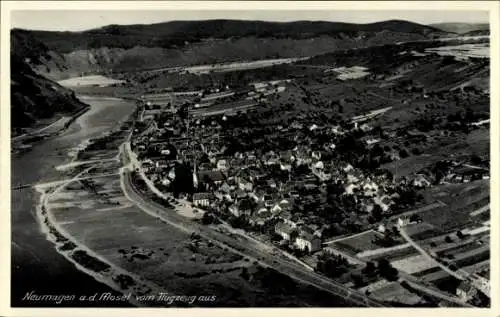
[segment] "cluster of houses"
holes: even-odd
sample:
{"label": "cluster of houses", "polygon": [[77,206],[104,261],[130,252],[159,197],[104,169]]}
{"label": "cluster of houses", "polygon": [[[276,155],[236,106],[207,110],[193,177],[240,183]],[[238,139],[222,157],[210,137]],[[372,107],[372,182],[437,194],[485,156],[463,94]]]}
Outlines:
{"label": "cluster of houses", "polygon": [[[327,184],[333,182],[344,186],[342,195],[351,196],[360,208],[359,212],[370,213],[375,209],[390,212],[398,196],[395,189],[398,185],[391,176],[367,174],[346,162],[338,161],[333,154],[336,150],[335,140],[349,131],[340,126],[321,126],[299,118],[286,127],[282,126],[276,128],[283,134],[290,133],[296,145],[292,148],[263,151],[258,149],[227,155],[224,131],[217,121],[184,120],[174,113],[165,113],[154,118],[155,128],[152,132],[133,138],[133,146],[142,160],[142,167],[153,182],[168,187],[176,177],[175,166],[178,161],[190,162],[192,166],[194,193],[191,197],[194,207],[223,211],[235,217],[245,216],[250,225],[260,228],[273,222],[275,233],[302,250],[316,251],[321,245],[322,231],[325,225],[317,217],[311,218],[311,211],[303,208],[304,201],[314,201],[320,208],[325,202]],[[419,188],[430,186],[433,179],[423,174],[417,174],[409,184]],[[279,87],[277,83],[255,83],[255,92],[265,92]],[[478,169],[473,169],[473,174],[458,170],[458,166],[454,175],[462,175],[462,181],[467,181],[468,177],[477,177]],[[370,132],[370,125],[356,123],[352,128]],[[228,90],[210,92],[209,98],[227,94]],[[328,135],[325,141],[318,143],[316,135]],[[366,142],[369,147],[378,141],[368,138]]]}
{"label": "cluster of houses", "polygon": [[[329,143],[313,150],[310,146],[303,144],[287,150],[273,150],[265,152],[249,151],[228,156],[220,128],[216,123],[196,127],[196,136],[190,136],[183,132],[183,125],[173,117],[165,122],[159,122],[158,126],[162,127],[154,133],[135,138],[135,147],[140,153],[149,152],[142,161],[143,168],[153,182],[159,185],[168,186],[175,177],[175,163],[180,160],[194,162],[193,175],[193,183],[195,190],[192,200],[194,206],[203,209],[224,210],[235,217],[245,216],[250,225],[259,228],[273,222],[275,231],[283,240],[302,250],[317,251],[321,246],[322,231],[325,226],[320,219],[313,219],[304,213],[296,212],[306,200],[325,205],[326,184],[331,181],[344,184],[344,195],[352,196],[359,204],[363,212],[369,213],[378,205],[382,211],[389,211],[394,202],[394,181],[384,175],[377,176],[365,174],[348,163],[333,161],[327,154],[335,151],[335,144]],[[338,135],[344,133],[340,127],[329,127],[330,132]],[[296,122],[291,128],[303,129],[304,125]],[[320,127],[312,125],[307,129],[313,133]],[[296,169],[301,169],[303,173],[295,173]],[[177,129],[170,129],[173,125]]]}

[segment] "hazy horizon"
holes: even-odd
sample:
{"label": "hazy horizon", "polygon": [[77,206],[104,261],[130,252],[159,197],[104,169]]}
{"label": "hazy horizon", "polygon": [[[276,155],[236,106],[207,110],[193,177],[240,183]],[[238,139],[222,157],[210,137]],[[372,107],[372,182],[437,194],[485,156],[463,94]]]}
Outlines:
{"label": "hazy horizon", "polygon": [[180,11],[167,10],[147,11],[71,10],[20,10],[11,12],[11,28],[18,28],[30,30],[59,31],[69,31],[78,32],[102,27],[113,24],[121,25],[152,24],[175,21],[227,19],[234,20],[257,20],[274,22],[317,21],[355,23],[363,24],[391,20],[403,20],[426,25],[438,23],[489,23],[489,11],[417,11],[413,10],[401,11],[353,11],[331,10],[292,11],[262,10],[226,10],[222,11],[204,10],[185,10]]}

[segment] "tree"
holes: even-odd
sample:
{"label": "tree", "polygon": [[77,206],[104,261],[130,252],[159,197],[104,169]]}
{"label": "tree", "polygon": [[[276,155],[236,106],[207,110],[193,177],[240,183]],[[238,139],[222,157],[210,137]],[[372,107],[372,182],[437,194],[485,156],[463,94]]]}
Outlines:
{"label": "tree", "polygon": [[318,261],[316,266],[316,270],[324,274],[329,277],[334,278],[338,277],[347,272],[348,267],[348,263],[346,259],[339,255],[335,255],[324,253],[318,256]]}
{"label": "tree", "polygon": [[450,236],[446,236],[445,238],[445,242],[448,243],[452,243],[453,241],[451,237]]}
{"label": "tree", "polygon": [[418,216],[420,215],[414,214],[412,215],[411,215],[409,220],[411,221],[409,222],[416,222],[422,219]]}
{"label": "tree", "polygon": [[374,276],[376,273],[376,267],[374,262],[369,261],[365,264],[367,265],[362,269],[362,273],[368,276]]}
{"label": "tree", "polygon": [[461,232],[463,231],[458,230],[456,234],[459,239],[462,239],[466,236]]}
{"label": "tree", "polygon": [[202,217],[202,224],[207,225],[213,223],[214,217],[210,212],[205,212]]}
{"label": "tree", "polygon": [[243,279],[248,280],[249,280],[250,276],[249,272],[247,268],[248,267],[243,267],[241,272],[240,275]]}
{"label": "tree", "polygon": [[364,277],[358,274],[353,274],[352,273],[351,278],[354,284],[355,288],[359,288],[364,286],[368,283],[362,278]]}
{"label": "tree", "polygon": [[376,221],[380,221],[382,218],[383,211],[379,204],[375,204],[373,209],[371,213],[371,214]]}
{"label": "tree", "polygon": [[409,156],[409,154],[406,149],[402,149],[399,151],[399,155],[401,158],[405,158]]}
{"label": "tree", "polygon": [[377,266],[380,276],[385,278],[390,281],[394,281],[397,280],[398,276],[398,270],[392,266],[388,260],[383,258],[378,260],[378,266]]}

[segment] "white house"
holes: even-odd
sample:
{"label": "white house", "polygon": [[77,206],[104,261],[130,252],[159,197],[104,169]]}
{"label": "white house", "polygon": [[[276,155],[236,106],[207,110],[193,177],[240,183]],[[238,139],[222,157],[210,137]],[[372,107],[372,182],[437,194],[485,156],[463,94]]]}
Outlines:
{"label": "white house", "polygon": [[227,160],[218,160],[217,163],[217,170],[224,171],[225,171],[229,168]]}
{"label": "white house", "polygon": [[296,246],[300,249],[306,251],[313,252],[317,251],[321,249],[321,239],[314,235],[303,232],[301,232],[297,237],[295,241]]}
{"label": "white house", "polygon": [[193,196],[193,205],[197,207],[206,207],[210,205],[212,199],[212,195],[213,194],[204,192],[205,193],[195,193]]}

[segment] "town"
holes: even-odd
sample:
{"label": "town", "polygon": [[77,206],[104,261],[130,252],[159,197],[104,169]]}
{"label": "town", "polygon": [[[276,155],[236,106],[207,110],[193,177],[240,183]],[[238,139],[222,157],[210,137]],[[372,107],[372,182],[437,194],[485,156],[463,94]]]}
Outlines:
{"label": "town", "polygon": [[[384,131],[370,122],[392,108],[376,110],[346,120],[318,118],[302,115],[285,122],[290,104],[279,107],[269,105],[294,84],[291,80],[255,83],[232,90],[228,85],[189,92],[168,92],[144,95],[139,103],[142,112],[133,132],[132,147],[140,162],[134,174],[136,182],[156,193],[157,200],[166,207],[179,206],[179,213],[208,225],[224,224],[296,258],[312,269],[367,293],[385,297],[397,294],[402,302],[409,305],[420,304],[422,297],[402,288],[396,281],[402,278],[410,285],[420,280],[433,287],[445,284],[449,275],[458,276],[456,286],[445,289],[460,301],[484,304],[489,296],[489,248],[476,245],[488,242],[489,221],[475,222],[472,229],[459,230],[455,237],[422,220],[418,207],[425,213],[449,206],[438,199],[423,207],[422,191],[443,184],[466,184],[489,179],[489,170],[480,157],[470,162],[451,160],[442,160],[407,177],[398,177],[380,166],[410,155],[418,155],[418,149],[409,153],[404,149],[383,145],[398,139],[400,143],[417,143],[433,136],[433,131],[426,133],[417,129]],[[472,122],[467,129],[479,129],[485,122]],[[412,208],[418,212],[398,215]],[[475,212],[481,214],[488,210],[486,206]],[[421,249],[412,239],[425,246]]]}
{"label": "town", "polygon": [[[63,23],[88,21],[94,28],[85,31],[32,29],[22,24],[10,30],[11,92],[11,305],[18,307],[90,306],[95,307],[234,307],[430,307],[491,308],[492,286],[492,211],[490,178],[494,179],[490,156],[491,80],[489,12],[453,11],[433,16],[395,11],[346,14],[331,10],[322,22],[319,12],[287,11],[285,22],[249,9],[242,20],[233,20],[239,11],[207,11],[200,7],[195,18],[192,13],[173,10],[158,11],[164,22],[153,21],[146,11],[114,12],[117,24],[105,25],[110,12],[71,12]],[[466,13],[485,23],[459,23]],[[49,297],[59,294],[73,294],[62,302]],[[26,11],[24,21],[45,12]],[[136,16],[144,16],[143,24],[130,24]],[[35,291],[42,296],[25,300]],[[94,25],[88,14],[102,21]]]}

